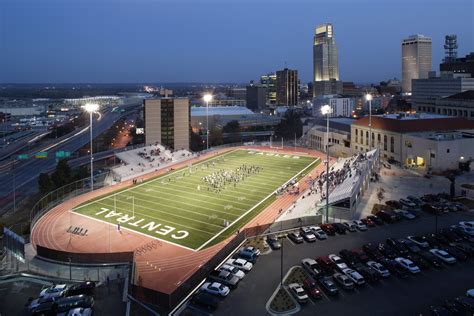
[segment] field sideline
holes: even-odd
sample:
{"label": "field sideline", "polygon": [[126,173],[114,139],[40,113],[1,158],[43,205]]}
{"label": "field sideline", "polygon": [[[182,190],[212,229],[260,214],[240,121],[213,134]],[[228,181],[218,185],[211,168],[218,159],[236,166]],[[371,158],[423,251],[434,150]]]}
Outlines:
{"label": "field sideline", "polygon": [[[198,250],[221,241],[241,227],[274,200],[274,191],[297,175],[308,172],[319,164],[319,158],[295,154],[281,154],[264,151],[238,149],[177,170],[117,192],[103,196],[78,206],[73,211],[85,216],[115,224],[128,229],[193,250]],[[218,173],[228,175],[239,179],[234,181],[220,181],[217,188],[202,179]]]}

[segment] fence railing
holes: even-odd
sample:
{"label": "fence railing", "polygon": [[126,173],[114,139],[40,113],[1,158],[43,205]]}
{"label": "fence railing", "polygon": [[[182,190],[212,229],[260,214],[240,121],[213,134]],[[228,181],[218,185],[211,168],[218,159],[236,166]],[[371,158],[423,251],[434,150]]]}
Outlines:
{"label": "fence railing", "polygon": [[[91,191],[90,182],[91,184],[90,177],[88,177],[71,183],[56,189],[42,197],[32,208],[30,214],[30,231],[39,218],[51,209],[56,206],[67,200],[87,192]],[[110,172],[105,172],[98,175],[94,176],[94,190],[102,188],[108,185],[105,180]]]}

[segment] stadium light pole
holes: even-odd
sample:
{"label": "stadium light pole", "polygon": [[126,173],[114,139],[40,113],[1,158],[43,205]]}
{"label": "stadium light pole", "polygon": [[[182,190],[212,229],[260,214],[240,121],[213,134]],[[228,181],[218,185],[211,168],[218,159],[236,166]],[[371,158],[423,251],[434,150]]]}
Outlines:
{"label": "stadium light pole", "polygon": [[210,94],[205,94],[203,97],[203,99],[206,103],[206,149],[209,149],[209,103],[213,98],[214,97]]}
{"label": "stadium light pole", "polygon": [[372,120],[371,107],[372,95],[370,94],[366,94],[366,100],[368,101],[369,105],[369,142],[369,150],[372,150],[373,141],[372,136]]}
{"label": "stadium light pole", "polygon": [[93,142],[93,130],[92,132],[93,124],[93,113],[97,112],[99,109],[99,105],[94,103],[88,103],[84,105],[84,110],[90,114],[90,124],[89,128],[90,132],[90,167],[91,187],[91,191],[93,191]]}
{"label": "stadium light pole", "polygon": [[330,222],[329,221],[329,158],[330,160],[329,153],[329,119],[331,112],[332,114],[332,110],[331,106],[327,105],[323,105],[321,108],[321,113],[327,117],[327,121],[326,142],[326,223]]}

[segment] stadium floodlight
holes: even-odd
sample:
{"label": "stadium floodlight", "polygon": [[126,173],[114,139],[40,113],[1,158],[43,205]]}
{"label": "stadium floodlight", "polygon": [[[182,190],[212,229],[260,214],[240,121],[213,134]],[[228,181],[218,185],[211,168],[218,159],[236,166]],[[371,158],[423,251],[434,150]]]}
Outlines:
{"label": "stadium floodlight", "polygon": [[372,127],[371,120],[372,122],[371,107],[372,95],[368,93],[367,93],[365,97],[369,104],[369,121],[368,125],[369,129],[369,149],[371,150],[373,146],[372,131]]}
{"label": "stadium floodlight", "polygon": [[99,109],[99,105],[95,103],[88,103],[83,106],[84,110],[90,114],[90,124],[89,128],[90,132],[90,178],[91,184],[90,182],[91,187],[91,191],[93,191],[93,132],[92,130],[93,126],[93,122],[92,117],[94,112],[95,114]]}
{"label": "stadium floodlight", "polygon": [[209,149],[209,102],[212,101],[213,97],[211,94],[205,94],[203,97],[203,99],[206,103],[206,149]]}
{"label": "stadium floodlight", "polygon": [[330,105],[323,105],[321,108],[321,113],[327,117],[327,121],[326,142],[326,223],[330,222],[329,221],[329,158],[330,160],[329,153],[329,119],[331,112],[332,114],[332,109]]}
{"label": "stadium floodlight", "polygon": [[323,115],[327,115],[331,113],[332,111],[331,106],[329,105],[323,105],[321,108],[321,112]]}

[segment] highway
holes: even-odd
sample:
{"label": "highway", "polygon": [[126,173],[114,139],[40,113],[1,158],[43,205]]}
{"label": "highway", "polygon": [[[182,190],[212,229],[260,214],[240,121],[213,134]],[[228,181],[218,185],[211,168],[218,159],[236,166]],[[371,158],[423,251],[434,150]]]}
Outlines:
{"label": "highway", "polygon": [[[14,178],[15,180],[16,192],[17,200],[32,193],[37,192],[37,187],[38,177],[40,173],[53,171],[57,163],[55,155],[56,151],[68,151],[73,153],[89,143],[90,140],[89,127],[87,126],[78,130],[72,135],[42,149],[48,152],[48,157],[43,159],[31,158],[27,160],[15,160],[15,167],[11,171],[0,173],[0,215],[12,204],[13,197]],[[119,119],[128,115],[138,109],[139,104],[129,105],[120,106],[126,111],[121,113],[106,111],[102,113],[100,118],[94,114],[93,125],[93,139],[108,129]],[[108,152],[103,154],[97,154],[101,157],[112,154]],[[78,165],[82,161],[78,160],[74,165]],[[84,157],[78,159],[88,160],[89,158]]]}

